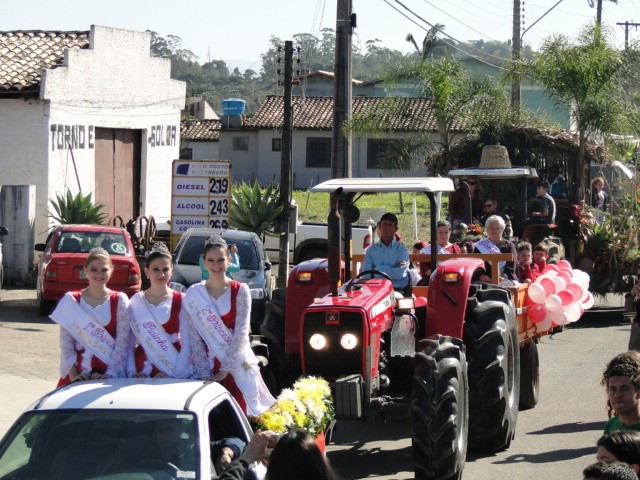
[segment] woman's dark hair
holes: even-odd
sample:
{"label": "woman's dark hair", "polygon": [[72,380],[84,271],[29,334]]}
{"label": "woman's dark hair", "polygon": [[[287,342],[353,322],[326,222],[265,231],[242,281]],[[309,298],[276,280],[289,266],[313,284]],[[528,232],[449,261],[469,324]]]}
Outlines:
{"label": "woman's dark hair", "polygon": [[331,467],[312,436],[303,430],[291,430],[281,437],[271,455],[264,480],[337,480],[337,476]]}
{"label": "woman's dark hair", "polygon": [[608,451],[619,461],[631,465],[635,464],[640,465],[640,432],[628,430],[620,430],[601,437],[597,442],[597,447],[603,446]]}
{"label": "woman's dark hair", "polygon": [[146,268],[150,268],[151,263],[155,260],[161,258],[165,258],[171,261],[173,260],[173,258],[165,243],[161,242],[156,242],[152,247],[148,255],[146,256],[145,261]]}

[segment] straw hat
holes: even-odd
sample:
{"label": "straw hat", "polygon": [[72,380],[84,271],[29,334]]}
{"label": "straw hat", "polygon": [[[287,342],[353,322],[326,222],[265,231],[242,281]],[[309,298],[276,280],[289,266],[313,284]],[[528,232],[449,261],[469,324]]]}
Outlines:
{"label": "straw hat", "polygon": [[482,153],[479,168],[489,169],[494,168],[511,168],[511,161],[510,163],[508,152],[506,147],[501,145],[485,145],[482,150]]}

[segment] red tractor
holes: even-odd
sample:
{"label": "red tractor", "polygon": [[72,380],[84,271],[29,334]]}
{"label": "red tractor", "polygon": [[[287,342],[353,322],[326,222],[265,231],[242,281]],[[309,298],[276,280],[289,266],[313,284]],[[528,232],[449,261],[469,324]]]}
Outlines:
{"label": "red tractor", "polygon": [[[281,344],[289,361],[299,365],[302,374],[322,376],[333,383],[337,419],[382,420],[411,411],[416,479],[460,479],[464,468],[467,446],[486,451],[496,451],[508,447],[515,433],[518,407],[534,407],[538,397],[538,360],[535,340],[542,334],[526,319],[525,286],[508,289],[474,280],[487,261],[493,262],[492,277],[497,278],[497,262],[512,259],[507,255],[452,255],[440,263],[435,254],[412,256],[413,261],[430,261],[433,273],[429,287],[415,287],[414,297],[400,298],[385,273],[368,270],[352,277],[360,257],[352,260],[347,247],[340,258],[339,244],[349,246],[349,224],[357,220],[356,200],[363,194],[383,192],[419,192],[427,195],[430,205],[431,243],[436,244],[435,231],[439,212],[438,193],[454,191],[453,182],[447,178],[333,179],[313,187],[313,192],[331,192],[331,207],[329,218],[329,259],[304,262],[293,268],[288,281],[284,326],[271,339]],[[265,323],[265,330],[273,330],[278,321],[271,317]]]}

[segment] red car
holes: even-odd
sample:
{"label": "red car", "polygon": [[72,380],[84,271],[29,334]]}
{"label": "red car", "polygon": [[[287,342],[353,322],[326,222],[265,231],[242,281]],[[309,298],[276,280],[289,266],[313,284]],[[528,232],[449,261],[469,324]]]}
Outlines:
{"label": "red car", "polygon": [[38,262],[37,295],[39,302],[39,312],[43,315],[48,315],[57,301],[67,292],[83,289],[88,285],[85,274],[84,267],[89,251],[95,247],[105,248],[110,255],[114,268],[112,276],[108,285],[111,289],[124,292],[130,297],[141,290],[141,276],[133,245],[129,234],[124,228],[87,225],[63,225],[54,228],[49,235],[46,244],[35,244],[35,250],[42,252]]}

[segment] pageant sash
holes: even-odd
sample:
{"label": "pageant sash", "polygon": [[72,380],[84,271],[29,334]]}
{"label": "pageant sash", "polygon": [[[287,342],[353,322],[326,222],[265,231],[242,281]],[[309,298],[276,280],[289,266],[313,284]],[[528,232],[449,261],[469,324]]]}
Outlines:
{"label": "pageant sash", "polygon": [[[421,250],[420,251],[421,254],[430,254],[431,252],[431,245],[427,245]],[[438,245],[438,249],[437,253],[440,255],[441,254],[450,254],[450,252],[445,248]]]}
{"label": "pageant sash", "polygon": [[[498,247],[488,238],[479,241],[474,244],[474,247],[478,249],[481,253],[486,254],[497,254],[502,253]],[[502,272],[506,266],[506,261],[499,261],[498,263],[499,267],[499,271]]]}
{"label": "pageant sash", "polygon": [[224,323],[216,307],[210,299],[205,286],[193,287],[191,297],[187,303],[195,326],[201,336],[207,345],[211,354],[219,359],[222,363],[232,342],[233,333]]}
{"label": "pageant sash", "polygon": [[50,316],[51,319],[62,327],[91,354],[97,357],[108,366],[112,365],[115,346],[115,340],[109,333],[97,320],[93,314],[83,309],[78,302],[71,295],[67,293],[60,301],[56,309]]}
{"label": "pageant sash", "polygon": [[[275,403],[259,372],[258,360],[248,345],[240,352],[232,351],[233,332],[225,325],[216,307],[211,300],[204,285],[200,284],[191,287],[185,297],[187,307],[196,328],[209,348],[209,354],[219,359],[221,363],[221,373],[226,372],[230,373],[245,399],[248,415],[260,415]],[[236,357],[233,365],[229,365],[229,359]]]}
{"label": "pageant sash", "polygon": [[169,376],[173,376],[173,372],[177,364],[179,353],[172,343],[170,336],[153,315],[143,295],[135,295],[131,300],[129,306],[132,310],[133,315],[131,321],[131,327],[137,338],[144,349],[147,356],[154,365],[165,374]]}
{"label": "pageant sash", "polygon": [[499,248],[488,239],[484,239],[475,243],[474,246],[476,248],[481,252],[479,253],[488,254],[497,254],[501,253]]}

